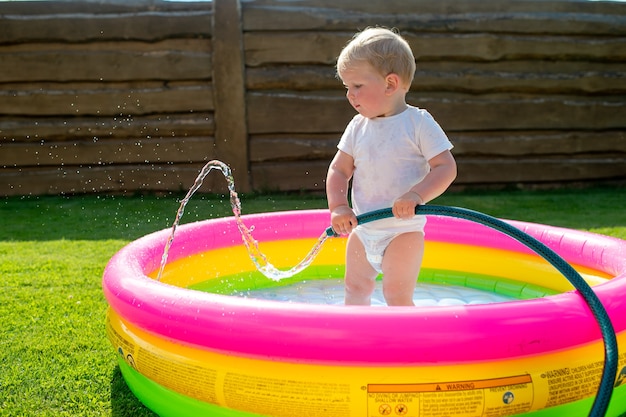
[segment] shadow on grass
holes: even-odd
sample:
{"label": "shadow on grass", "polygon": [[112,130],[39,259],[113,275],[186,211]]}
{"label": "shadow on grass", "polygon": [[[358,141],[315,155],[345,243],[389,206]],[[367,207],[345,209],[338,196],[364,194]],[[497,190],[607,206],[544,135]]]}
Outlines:
{"label": "shadow on grass", "polygon": [[126,383],[123,377],[119,366],[116,366],[112,374],[111,381],[111,417],[126,417],[130,416],[137,417],[158,417],[157,415],[142,404],[134,395]]}

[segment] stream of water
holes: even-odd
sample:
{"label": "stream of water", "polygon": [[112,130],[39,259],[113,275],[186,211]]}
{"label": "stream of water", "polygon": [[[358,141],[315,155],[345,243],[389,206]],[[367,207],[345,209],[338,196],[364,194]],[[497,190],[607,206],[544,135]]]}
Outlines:
{"label": "stream of water", "polygon": [[226,164],[217,160],[213,160],[205,164],[191,188],[181,202],[171,229],[171,233],[165,245],[157,278],[160,282],[167,260],[169,251],[175,237],[176,230],[180,222],[187,204],[193,195],[201,186],[206,176],[214,169],[220,170],[226,180],[229,192],[231,208],[244,244],[247,249],[250,258],[259,272],[268,278],[276,281],[293,276],[308,267],[318,254],[328,236],[324,230],[316,243],[305,257],[295,266],[288,270],[280,270],[273,266],[259,248],[259,244],[253,237],[254,226],[249,228],[245,225],[241,217],[241,203],[235,188],[235,182],[230,167]]}

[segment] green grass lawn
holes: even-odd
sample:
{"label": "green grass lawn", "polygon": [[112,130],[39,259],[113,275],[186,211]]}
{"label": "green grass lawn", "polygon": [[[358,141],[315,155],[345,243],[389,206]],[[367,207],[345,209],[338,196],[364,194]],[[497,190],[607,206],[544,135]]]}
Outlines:
{"label": "green grass lawn", "polygon": [[[107,305],[101,291],[102,272],[108,260],[125,244],[150,232],[170,227],[182,195],[160,197],[152,196],[121,197],[86,196],[64,197],[16,197],[0,199],[0,364],[0,416],[154,416],[131,393],[122,379],[116,364],[116,356],[105,335],[104,322]],[[626,239],[626,188],[597,187],[592,189],[547,191],[494,191],[449,193],[432,203],[470,208],[498,217],[542,223],[592,231]],[[325,200],[321,197],[302,195],[245,195],[241,197],[244,213],[315,208],[325,208]],[[231,215],[228,198],[217,195],[200,195],[193,198],[186,210],[182,223]]]}

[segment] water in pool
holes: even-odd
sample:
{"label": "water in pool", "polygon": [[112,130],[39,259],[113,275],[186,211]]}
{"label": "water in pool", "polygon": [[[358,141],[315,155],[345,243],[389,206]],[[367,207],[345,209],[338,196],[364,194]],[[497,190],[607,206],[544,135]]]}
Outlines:
{"label": "water in pool", "polygon": [[[292,285],[245,291],[233,295],[251,298],[275,301],[333,305],[342,305],[344,301],[344,287],[342,278],[335,279],[313,280],[302,281]],[[484,304],[508,301],[515,299],[504,295],[493,293],[465,287],[418,282],[415,290],[413,299],[416,306],[438,306]],[[372,298],[372,306],[385,306],[381,281],[377,281],[377,285]]]}

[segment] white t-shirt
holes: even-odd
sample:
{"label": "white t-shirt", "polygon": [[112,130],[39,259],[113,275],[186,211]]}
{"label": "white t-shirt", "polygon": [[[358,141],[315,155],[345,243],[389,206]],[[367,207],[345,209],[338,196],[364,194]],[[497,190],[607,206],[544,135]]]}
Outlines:
{"label": "white t-shirt", "polygon": [[[358,114],[352,119],[344,132],[338,145],[338,149],[353,157],[355,167],[352,183],[352,206],[357,215],[379,209],[391,207],[397,198],[407,192],[430,172],[429,160],[443,152],[453,147],[443,130],[427,111],[410,105],[406,110],[394,116],[369,119]],[[406,230],[412,221],[389,218],[367,224],[378,228],[393,229]],[[415,224],[419,223],[421,229],[424,219],[416,215]]]}

